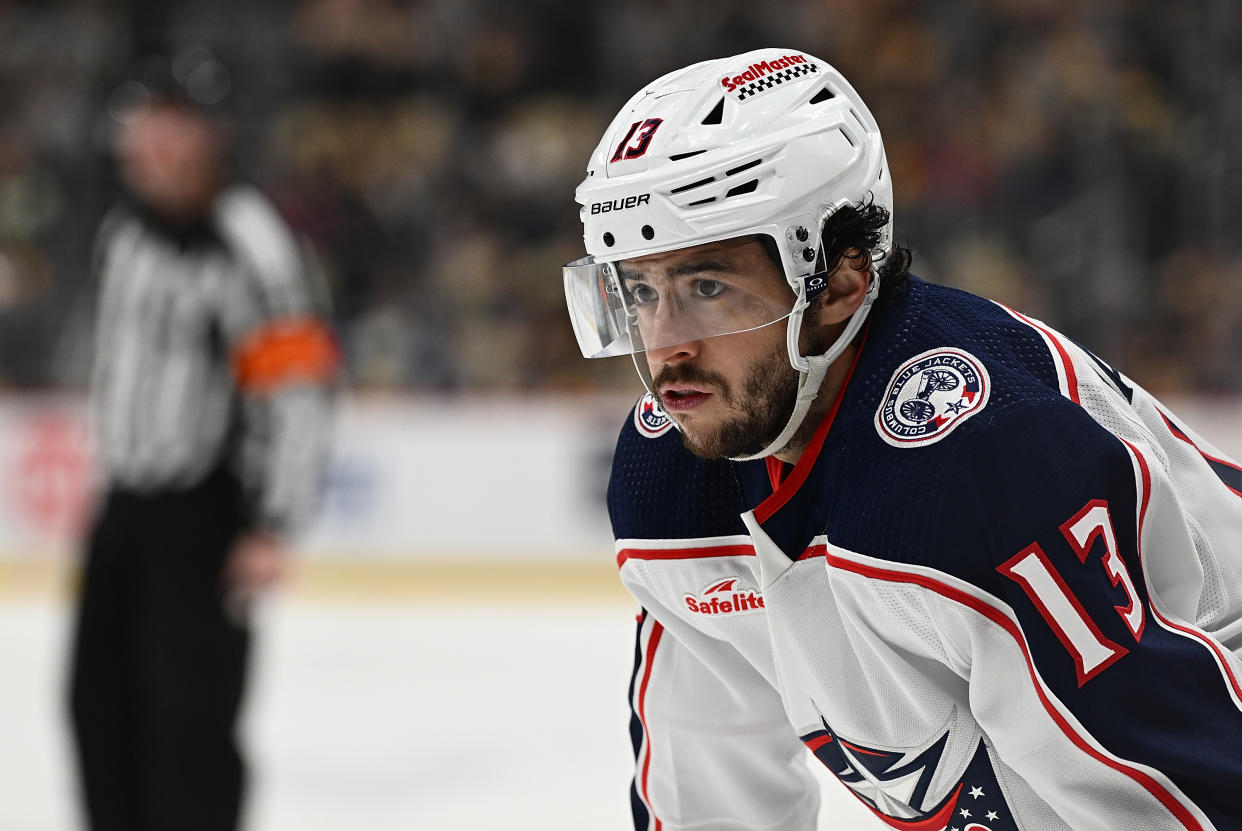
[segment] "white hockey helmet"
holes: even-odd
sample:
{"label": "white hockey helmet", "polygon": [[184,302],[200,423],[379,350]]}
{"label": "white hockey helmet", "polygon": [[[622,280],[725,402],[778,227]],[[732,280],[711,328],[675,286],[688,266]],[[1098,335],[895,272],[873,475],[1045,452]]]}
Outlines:
{"label": "white hockey helmet", "polygon": [[[639,352],[673,344],[644,342],[634,301],[620,281],[619,265],[623,260],[761,233],[774,239],[791,292],[787,304],[747,303],[742,314],[694,316],[677,330],[682,341],[740,332],[786,319],[788,360],[801,373],[798,401],[786,430],[756,457],[780,450],[802,421],[830,363],[843,351],[861,326],[878,291],[877,267],[891,249],[893,200],[892,187],[879,128],[866,105],[842,75],[824,61],[795,50],[769,48],[693,65],[666,75],[639,91],[618,113],[591,157],[586,177],[577,190],[588,256],[564,266],[563,276],[569,312],[582,353],[587,357],[633,354],[640,375],[650,389],[650,373]],[[821,355],[802,355],[798,343],[803,313],[812,298],[827,285],[820,235],[824,219],[841,206],[870,203],[884,208],[891,218],[872,254],[873,276],[865,301],[836,342]]]}

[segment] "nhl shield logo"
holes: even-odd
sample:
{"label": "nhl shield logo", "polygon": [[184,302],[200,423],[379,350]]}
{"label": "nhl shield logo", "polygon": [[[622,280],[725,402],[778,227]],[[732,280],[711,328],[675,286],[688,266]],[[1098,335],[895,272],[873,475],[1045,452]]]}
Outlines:
{"label": "nhl shield logo", "polygon": [[982,362],[972,355],[959,349],[945,347],[927,351],[910,359],[897,370],[890,382],[875,418],[876,429],[884,441],[896,447],[910,447],[931,444],[943,438],[963,421],[983,409],[990,395],[990,379]]}
{"label": "nhl shield logo", "polygon": [[656,438],[667,432],[673,425],[671,418],[664,412],[652,394],[649,392],[644,394],[636,406],[634,412],[634,424],[639,433],[649,438]]}

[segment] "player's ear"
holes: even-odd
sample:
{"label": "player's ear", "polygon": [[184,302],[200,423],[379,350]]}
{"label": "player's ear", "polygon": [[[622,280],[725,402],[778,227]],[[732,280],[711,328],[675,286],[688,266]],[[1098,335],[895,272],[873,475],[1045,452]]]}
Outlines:
{"label": "player's ear", "polygon": [[864,301],[869,284],[871,268],[871,259],[868,253],[856,248],[849,248],[844,253],[829,279],[828,289],[817,300],[817,323],[824,327],[830,327],[845,321],[855,313]]}

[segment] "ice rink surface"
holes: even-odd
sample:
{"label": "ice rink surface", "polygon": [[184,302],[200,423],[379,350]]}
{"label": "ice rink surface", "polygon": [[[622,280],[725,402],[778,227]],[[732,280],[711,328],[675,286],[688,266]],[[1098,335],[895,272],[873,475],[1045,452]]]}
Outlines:
{"label": "ice rink surface", "polygon": [[[243,730],[252,766],[246,831],[524,831],[528,829],[630,830],[628,795],[630,764],[626,694],[633,646],[633,608],[622,599],[597,602],[415,602],[313,599],[296,596],[273,599],[259,615],[253,679]],[[69,611],[63,600],[7,598],[0,603],[0,829],[7,831],[69,831],[78,827],[62,698]],[[830,783],[822,827],[850,831],[882,827],[835,783]]]}

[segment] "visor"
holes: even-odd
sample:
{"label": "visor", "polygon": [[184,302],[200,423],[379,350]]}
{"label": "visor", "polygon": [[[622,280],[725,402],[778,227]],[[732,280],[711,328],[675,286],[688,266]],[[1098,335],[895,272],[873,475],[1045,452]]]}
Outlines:
{"label": "visor", "polygon": [[562,267],[568,309],[583,356],[593,358],[631,354],[724,335],[751,331],[786,319],[792,312],[796,298],[788,283],[771,275],[736,271],[708,256],[702,261],[685,260],[673,268],[639,268],[628,261],[600,263],[588,256]]}

